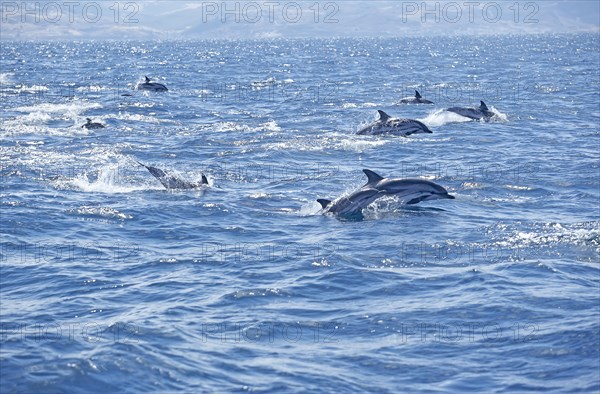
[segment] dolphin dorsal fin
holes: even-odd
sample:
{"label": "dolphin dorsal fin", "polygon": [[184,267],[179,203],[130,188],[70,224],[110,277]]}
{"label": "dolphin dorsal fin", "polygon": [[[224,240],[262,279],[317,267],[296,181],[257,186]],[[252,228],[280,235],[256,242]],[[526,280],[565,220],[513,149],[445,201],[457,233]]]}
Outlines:
{"label": "dolphin dorsal fin", "polygon": [[391,116],[390,116],[383,111],[382,110],[378,110],[379,117],[379,121],[380,120],[384,122],[391,118]]}
{"label": "dolphin dorsal fin", "polygon": [[487,111],[488,109],[487,105],[482,101],[480,101],[480,110],[482,110]]}
{"label": "dolphin dorsal fin", "polygon": [[207,178],[203,173],[201,179],[201,184],[208,184],[208,182]]}
{"label": "dolphin dorsal fin", "polygon": [[318,199],[317,202],[319,202],[322,208],[323,209],[324,209],[329,205],[331,204],[331,200],[325,199]]}
{"label": "dolphin dorsal fin", "polygon": [[384,179],[383,177],[370,170],[366,169],[363,169],[363,171],[368,178],[368,181],[366,185],[368,185],[375,184]]}
{"label": "dolphin dorsal fin", "polygon": [[415,98],[419,99],[423,97],[421,95],[416,89],[415,91]]}
{"label": "dolphin dorsal fin", "polygon": [[150,80],[146,75],[145,77],[145,82],[148,83],[150,82]]}

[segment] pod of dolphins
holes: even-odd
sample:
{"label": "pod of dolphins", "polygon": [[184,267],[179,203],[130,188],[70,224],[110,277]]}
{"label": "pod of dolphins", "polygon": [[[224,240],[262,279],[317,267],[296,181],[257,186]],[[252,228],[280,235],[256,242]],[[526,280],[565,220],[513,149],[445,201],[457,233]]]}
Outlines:
{"label": "pod of dolphins", "polygon": [[[362,214],[362,210],[379,198],[387,196],[394,196],[399,202],[409,205],[425,201],[440,199],[454,199],[455,197],[449,194],[445,188],[437,184],[426,180],[416,179],[385,178],[368,169],[362,169],[367,177],[367,183],[348,195],[343,196],[333,201],[326,199],[318,199],[323,214],[331,214],[344,217],[349,217]],[[356,135],[375,135],[388,134],[406,137],[417,133],[433,133],[425,124],[417,120],[402,118],[395,118],[378,109],[378,118],[372,123],[360,129]],[[136,161],[144,167],[168,190],[178,190],[195,189],[205,187],[209,184],[207,177],[202,173],[200,182],[189,182],[158,168]],[[495,115],[482,100],[478,108],[464,107],[448,107],[446,111],[455,113],[473,120],[488,120]],[[145,82],[137,85],[137,90],[160,92],[169,91],[165,85],[153,82],[145,75]],[[404,104],[433,104],[433,102],[423,98],[419,92],[415,90],[415,96],[399,100]],[[88,129],[100,129],[106,127],[100,123],[92,122],[92,118],[86,118],[88,122],[80,127]]]}

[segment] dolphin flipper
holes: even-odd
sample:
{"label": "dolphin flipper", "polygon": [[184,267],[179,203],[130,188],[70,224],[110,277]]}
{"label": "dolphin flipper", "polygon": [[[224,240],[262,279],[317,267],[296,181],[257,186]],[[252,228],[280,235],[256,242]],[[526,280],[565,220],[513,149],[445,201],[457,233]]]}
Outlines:
{"label": "dolphin flipper", "polygon": [[415,198],[412,199],[405,203],[408,205],[411,205],[416,204],[426,199],[426,198],[430,196],[429,195],[423,196],[422,196]]}

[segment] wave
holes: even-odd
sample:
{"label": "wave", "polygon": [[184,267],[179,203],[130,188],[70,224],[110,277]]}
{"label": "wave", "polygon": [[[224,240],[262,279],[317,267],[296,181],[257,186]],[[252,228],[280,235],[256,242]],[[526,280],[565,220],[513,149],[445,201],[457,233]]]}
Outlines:
{"label": "wave", "polygon": [[163,190],[163,187],[159,185],[151,186],[144,184],[136,184],[128,183],[122,173],[122,166],[112,164],[103,167],[97,172],[85,172],[72,178],[58,178],[53,181],[55,188],[77,190],[85,192],[114,194],[121,193],[129,193],[144,190]]}
{"label": "wave", "polygon": [[444,109],[440,109],[430,114],[426,117],[419,120],[425,124],[430,127],[437,127],[445,125],[451,123],[460,123],[471,122],[472,120],[452,112],[447,111]]}
{"label": "wave", "polygon": [[[469,118],[459,115],[453,112],[450,112],[445,109],[440,109],[434,111],[424,118],[418,119],[425,124],[430,127],[436,127],[443,126],[450,123],[461,123],[472,122],[473,120]],[[491,106],[490,111],[494,112],[494,116],[486,122],[508,122],[508,115],[499,111],[495,107]],[[485,123],[485,120],[481,120],[480,122]]]}
{"label": "wave", "polygon": [[0,85],[9,85],[13,83],[12,77],[15,75],[12,73],[0,73]]}
{"label": "wave", "polygon": [[235,131],[248,132],[258,132],[262,131],[273,132],[279,132],[282,130],[275,120],[270,120],[270,121],[260,124],[257,126],[252,126],[244,124],[240,124],[235,122],[221,122],[217,123],[213,126],[213,130],[219,132]]}
{"label": "wave", "polygon": [[96,206],[82,206],[76,209],[72,209],[68,212],[78,215],[85,216],[98,217],[106,219],[118,219],[120,220],[131,219],[134,217],[132,216],[121,212],[116,209],[110,207]]}
{"label": "wave", "polygon": [[565,224],[555,222],[539,223],[533,223],[529,224],[524,228],[521,226],[498,223],[490,227],[490,232],[499,244],[516,248],[552,246],[559,244],[563,244],[577,246],[586,246],[594,248],[596,253],[600,253],[600,222],[595,221]]}
{"label": "wave", "polygon": [[76,100],[65,103],[41,103],[36,105],[16,107],[12,110],[19,112],[38,113],[59,114],[74,117],[90,109],[98,109],[102,108],[102,104]]}
{"label": "wave", "polygon": [[51,127],[47,124],[56,119],[49,114],[41,112],[33,112],[26,115],[18,116],[13,119],[5,120],[0,131],[0,136],[5,137],[11,137],[17,135],[23,135],[27,134],[42,135],[67,136],[82,135],[88,135],[94,131],[80,127],[85,123],[83,120],[74,122],[71,126],[61,127]]}

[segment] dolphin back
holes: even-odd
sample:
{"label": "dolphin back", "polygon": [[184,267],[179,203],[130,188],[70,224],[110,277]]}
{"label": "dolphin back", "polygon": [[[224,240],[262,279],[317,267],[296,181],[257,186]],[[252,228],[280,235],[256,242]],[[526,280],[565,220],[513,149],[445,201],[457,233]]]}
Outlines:
{"label": "dolphin back", "polygon": [[419,133],[431,133],[431,130],[423,123],[417,120],[401,118],[393,118],[382,110],[378,110],[379,118],[373,123],[357,132],[358,135],[363,135],[367,134],[371,135],[388,134],[404,136]]}
{"label": "dolphin back", "polygon": [[495,115],[492,111],[491,112],[485,103],[486,102],[480,101],[480,105],[478,108],[464,107],[452,107],[445,110],[456,113],[462,116],[467,117],[474,120],[487,119]]}
{"label": "dolphin back", "polygon": [[168,91],[167,87],[164,84],[153,82],[146,76],[145,77],[145,82],[137,86],[138,91],[139,90],[158,91]]}

